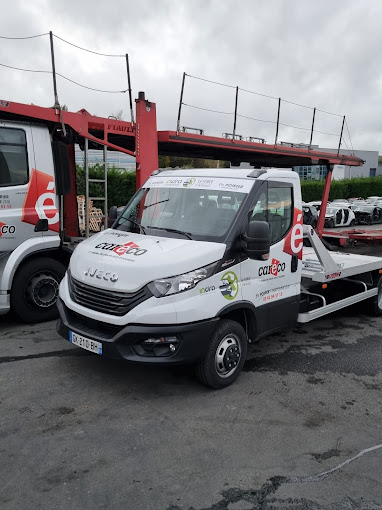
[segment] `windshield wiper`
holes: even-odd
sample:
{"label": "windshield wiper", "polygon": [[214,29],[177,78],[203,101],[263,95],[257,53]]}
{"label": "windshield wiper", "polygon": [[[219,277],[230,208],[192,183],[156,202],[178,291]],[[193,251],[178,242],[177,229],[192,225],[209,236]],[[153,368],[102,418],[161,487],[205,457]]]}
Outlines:
{"label": "windshield wiper", "polygon": [[159,201],[148,205],[144,207],[144,210],[146,210],[146,209],[158,204],[162,203],[167,202],[170,200],[168,199],[164,199],[166,200]]}
{"label": "windshield wiper", "polygon": [[139,227],[140,233],[142,232],[142,233],[146,235],[146,232],[144,226],[139,223],[135,220],[131,218],[121,218],[124,220],[118,225],[121,225],[126,222],[124,221],[129,221],[133,224]]}
{"label": "windshield wiper", "polygon": [[175,229],[168,228],[162,227],[147,226],[146,228],[161,230],[165,230],[164,231],[176,233],[186,236],[188,239],[193,240],[193,239],[190,233]]}

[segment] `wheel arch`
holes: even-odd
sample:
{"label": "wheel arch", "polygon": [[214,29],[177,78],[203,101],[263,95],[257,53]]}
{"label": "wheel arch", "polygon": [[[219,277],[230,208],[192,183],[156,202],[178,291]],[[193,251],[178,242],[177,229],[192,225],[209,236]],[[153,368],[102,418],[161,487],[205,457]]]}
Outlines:
{"label": "wheel arch", "polygon": [[241,301],[225,306],[215,315],[221,319],[229,319],[234,321],[238,323],[242,326],[248,337],[249,341],[255,340],[257,336],[257,327],[256,310],[255,306],[251,303],[246,301]]}
{"label": "wheel arch", "polygon": [[12,252],[0,267],[0,290],[5,291],[10,291],[15,276],[25,263],[37,258],[47,257],[60,262],[67,267],[71,253],[63,249],[60,245],[60,241],[54,238],[50,240],[40,240],[43,242],[35,243],[31,239],[23,243]]}

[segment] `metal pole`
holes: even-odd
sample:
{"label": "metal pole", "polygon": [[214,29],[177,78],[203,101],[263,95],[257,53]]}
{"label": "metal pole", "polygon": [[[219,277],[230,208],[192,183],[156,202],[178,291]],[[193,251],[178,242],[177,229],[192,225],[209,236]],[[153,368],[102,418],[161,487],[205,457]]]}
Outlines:
{"label": "metal pole", "polygon": [[311,133],[309,145],[311,146],[312,144],[313,135],[315,119],[316,109],[315,107],[314,109],[312,122]]}
{"label": "metal pole", "polygon": [[233,136],[233,141],[235,138],[236,129],[237,117],[237,113],[238,95],[239,88],[237,85],[236,90],[235,107],[234,119]]}
{"label": "metal pole", "polygon": [[50,44],[51,52],[52,72],[53,80],[54,94],[55,100],[54,107],[52,108],[59,109],[60,109],[60,105],[59,103],[57,91],[56,76],[55,62],[54,51],[53,39],[53,35],[52,31],[49,32],[50,36]]}
{"label": "metal pole", "polygon": [[131,120],[132,124],[134,124],[134,116],[132,98],[132,93],[130,76],[129,61],[128,54],[126,54],[126,58],[127,74],[128,80],[129,100],[130,104]]}
{"label": "metal pole", "polygon": [[340,136],[338,149],[337,154],[338,155],[340,150],[342,138],[344,127],[345,121],[345,117],[344,115],[341,129],[341,133]]}
{"label": "metal pole", "polygon": [[325,181],[322,198],[319,217],[318,222],[316,229],[319,238],[322,238],[322,234],[324,229],[325,221],[325,215],[329,197],[331,183],[333,170],[334,165],[327,165],[327,175]]}
{"label": "metal pole", "polygon": [[278,105],[277,122],[276,130],[275,141],[275,146],[277,143],[279,127],[280,109],[281,107],[281,98],[279,98],[278,101]]}
{"label": "metal pole", "polygon": [[88,238],[89,236],[89,177],[88,154],[88,140],[89,139],[85,138],[84,155],[85,177],[85,237]]}
{"label": "metal pole", "polygon": [[179,108],[178,112],[177,127],[177,134],[179,133],[180,127],[181,105],[182,107],[183,95],[185,82],[185,78],[186,74],[184,71],[183,75],[181,91],[180,98]]}
{"label": "metal pole", "polygon": [[108,181],[107,183],[108,178],[107,157],[107,147],[105,144],[103,147],[104,170],[104,187],[105,191],[104,194],[105,198],[104,205],[104,225],[105,229],[109,227],[108,222]]}

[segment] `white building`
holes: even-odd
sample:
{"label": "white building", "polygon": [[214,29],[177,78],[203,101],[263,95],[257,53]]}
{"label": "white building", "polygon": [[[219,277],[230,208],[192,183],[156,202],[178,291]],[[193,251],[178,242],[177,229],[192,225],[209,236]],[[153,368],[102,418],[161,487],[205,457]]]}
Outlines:
{"label": "white building", "polygon": [[[108,168],[114,167],[121,170],[130,171],[135,171],[135,158],[127,154],[121,152],[108,150],[107,153],[107,160]],[[98,150],[90,149],[88,152],[89,165],[103,164],[103,150]],[[77,144],[75,147],[75,163],[81,166],[85,165],[84,164],[84,153]]]}
{"label": "white building", "polygon": [[[346,179],[358,177],[374,177],[377,175],[378,161],[378,151],[371,151],[357,150],[353,151],[341,149],[339,154],[354,155],[365,161],[364,164],[360,167],[340,165],[335,165],[333,172],[333,179],[337,180],[342,179]],[[319,180],[325,178],[327,168],[316,165],[317,166],[294,167],[294,170],[298,172],[301,179],[306,180],[314,179]],[[337,149],[332,149],[315,147],[315,150],[332,153],[337,153]]]}

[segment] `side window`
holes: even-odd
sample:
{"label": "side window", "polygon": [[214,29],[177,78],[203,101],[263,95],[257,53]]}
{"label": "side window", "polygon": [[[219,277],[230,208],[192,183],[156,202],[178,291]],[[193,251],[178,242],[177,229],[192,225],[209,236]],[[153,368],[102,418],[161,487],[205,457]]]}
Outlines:
{"label": "side window", "polygon": [[26,143],[26,136],[24,131],[20,129],[4,128],[0,128],[0,186],[9,186],[22,185],[28,183],[28,165]]}
{"label": "side window", "polygon": [[293,219],[293,211],[292,204],[293,206],[292,194],[293,190],[292,187],[273,187],[271,182],[268,185],[268,221],[270,228],[270,236],[271,244],[275,243],[283,238],[291,226]]}
{"label": "side window", "polygon": [[283,238],[291,226],[293,219],[293,212],[292,187],[279,187],[273,186],[269,181],[267,191],[261,192],[257,198],[250,216],[249,220],[266,221],[269,223],[271,244],[275,243]]}

